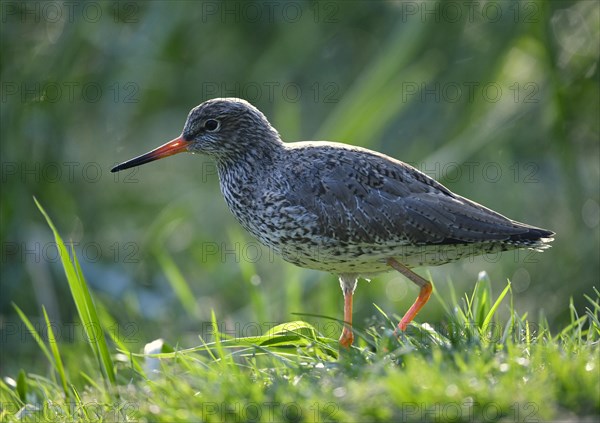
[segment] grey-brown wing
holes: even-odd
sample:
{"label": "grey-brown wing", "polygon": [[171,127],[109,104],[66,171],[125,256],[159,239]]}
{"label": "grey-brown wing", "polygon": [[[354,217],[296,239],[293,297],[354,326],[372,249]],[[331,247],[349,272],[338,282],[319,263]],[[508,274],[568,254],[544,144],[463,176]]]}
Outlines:
{"label": "grey-brown wing", "polygon": [[525,239],[538,239],[552,233],[522,224],[513,221],[476,203],[455,194],[423,173],[403,163],[385,156],[359,150],[333,150],[308,166],[300,166],[307,171],[295,178],[288,197],[292,204],[297,204],[316,217],[316,228],[321,236],[338,241],[365,245],[374,244],[430,244],[463,243]]}

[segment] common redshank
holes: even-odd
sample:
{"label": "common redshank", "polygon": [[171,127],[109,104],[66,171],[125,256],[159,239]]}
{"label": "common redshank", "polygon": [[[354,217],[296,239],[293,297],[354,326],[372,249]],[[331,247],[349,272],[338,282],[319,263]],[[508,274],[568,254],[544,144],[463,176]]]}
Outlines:
{"label": "common redshank", "polygon": [[147,153],[116,166],[110,171],[115,172],[182,152],[201,153],[213,158],[217,165],[221,191],[230,210],[245,229],[287,261],[299,266],[338,274],[344,298],[344,324],[339,343],[346,348],[353,344],[352,319],[353,294],[359,278],[395,269],[421,288],[418,297],[399,323],[398,328],[403,331],[430,298],[432,283],[410,270],[415,267],[445,264],[465,257],[520,248],[542,250],[549,247],[554,232],[511,220],[496,212],[454,193],[414,167],[375,151],[333,142],[314,141],[283,143],[279,134],[260,111],[248,102],[237,98],[220,98],[206,101],[190,111],[180,136]]}

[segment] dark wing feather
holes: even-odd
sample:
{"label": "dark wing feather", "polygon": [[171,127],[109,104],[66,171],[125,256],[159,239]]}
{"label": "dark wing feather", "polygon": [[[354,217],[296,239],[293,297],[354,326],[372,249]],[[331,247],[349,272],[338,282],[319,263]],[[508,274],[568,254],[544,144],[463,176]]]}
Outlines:
{"label": "dark wing feather", "polygon": [[[533,243],[541,238],[553,236],[552,232],[516,222],[478,204],[451,192],[445,187],[416,169],[399,161],[368,150],[349,148],[324,148],[320,146],[321,153],[316,160],[315,155],[310,153],[310,147],[295,149],[295,161],[299,166],[291,166],[290,171],[297,174],[292,180],[288,197],[291,204],[300,206],[317,219],[316,226],[319,235],[338,241],[364,245],[375,244],[446,244],[498,241]],[[306,160],[312,160],[312,166],[306,166]]]}

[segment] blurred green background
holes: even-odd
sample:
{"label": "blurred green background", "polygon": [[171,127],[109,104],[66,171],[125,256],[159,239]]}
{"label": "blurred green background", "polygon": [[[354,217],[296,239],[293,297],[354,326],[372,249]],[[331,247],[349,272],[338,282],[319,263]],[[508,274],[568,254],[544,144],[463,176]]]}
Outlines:
{"label": "blurred green background", "polygon": [[[13,301],[37,322],[43,305],[47,308],[61,340],[68,344],[81,337],[68,288],[50,232],[31,198],[35,195],[56,223],[65,240],[71,240],[96,298],[116,320],[114,328],[133,349],[159,337],[186,347],[198,344],[198,333],[206,337],[212,309],[228,332],[244,336],[263,332],[275,324],[300,318],[295,312],[342,318],[342,296],[335,276],[297,268],[272,255],[242,230],[226,207],[219,190],[214,164],[200,156],[181,155],[118,174],[108,172],[113,165],[154,148],[179,134],[189,109],[210,97],[242,96],[263,111],[285,140],[328,139],[374,149],[414,165],[458,193],[520,221],[556,231],[554,246],[543,253],[520,252],[477,258],[428,269],[441,296],[449,295],[448,279],[453,281],[459,296],[472,287],[480,271],[487,271],[497,292],[511,279],[517,308],[535,322],[542,310],[555,329],[567,319],[569,297],[584,314],[584,296],[599,282],[600,172],[598,57],[600,49],[600,3],[593,1],[427,2],[208,2],[184,1],[55,3],[4,1],[2,5],[1,54],[1,289],[2,375],[21,367],[35,367],[38,352],[11,306]],[[380,317],[373,302],[389,313],[403,314],[417,296],[417,288],[392,272],[358,286],[355,299],[355,325],[364,327]],[[434,298],[416,318],[434,324],[443,321],[442,309]],[[324,318],[301,316],[330,336],[338,337],[339,326]]]}

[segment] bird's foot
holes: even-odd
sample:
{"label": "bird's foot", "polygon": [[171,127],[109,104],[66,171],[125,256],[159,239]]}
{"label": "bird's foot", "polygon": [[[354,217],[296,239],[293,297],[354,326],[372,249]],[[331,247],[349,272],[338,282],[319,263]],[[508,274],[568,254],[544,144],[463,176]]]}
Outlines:
{"label": "bird's foot", "polygon": [[406,330],[410,321],[406,322],[405,322],[403,318],[398,324],[394,330],[393,332],[393,336],[397,337],[397,338],[401,336]]}
{"label": "bird's foot", "polygon": [[344,326],[339,342],[340,345],[345,348],[349,348],[353,345],[354,336],[351,329],[349,327],[345,326]]}
{"label": "bird's foot", "polygon": [[395,332],[402,331],[400,332],[405,332],[408,326],[408,325],[412,319],[408,319],[403,318],[398,324],[396,329]]}

